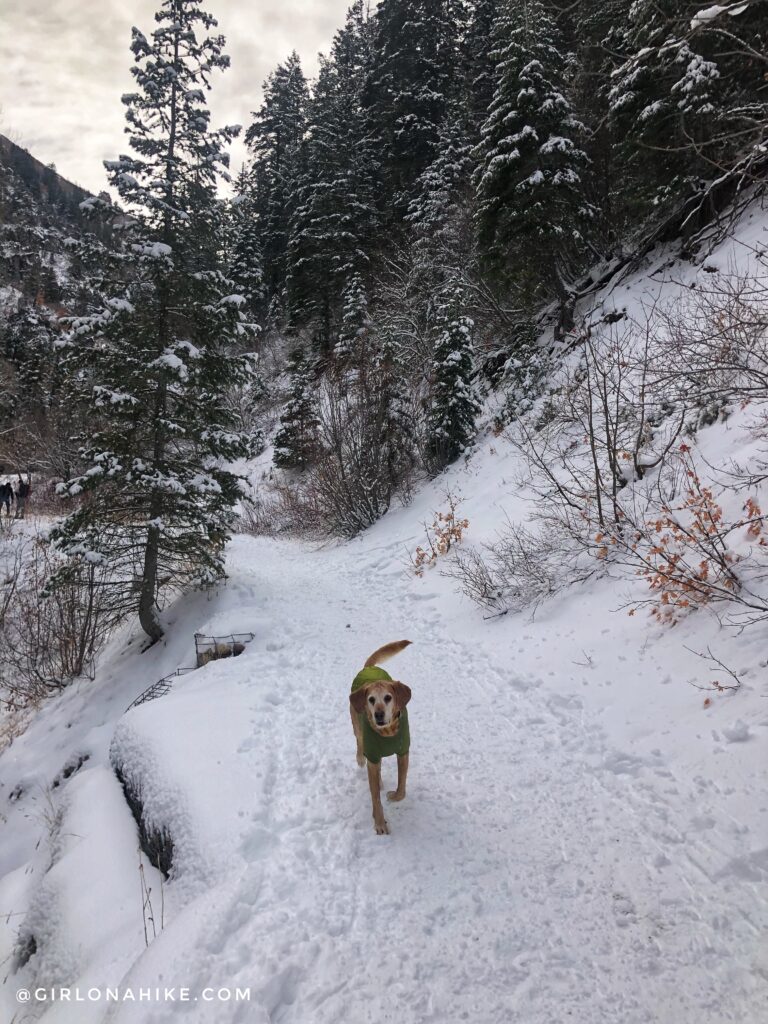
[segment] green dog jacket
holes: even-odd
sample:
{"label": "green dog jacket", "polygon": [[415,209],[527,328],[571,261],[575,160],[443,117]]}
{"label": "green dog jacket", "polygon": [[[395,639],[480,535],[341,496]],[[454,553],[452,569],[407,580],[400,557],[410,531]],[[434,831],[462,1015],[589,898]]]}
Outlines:
{"label": "green dog jacket", "polygon": [[[410,741],[407,708],[402,708],[400,712],[400,724],[396,734],[389,737],[382,736],[372,727],[365,712],[358,715],[362,729],[363,741],[363,752],[366,759],[373,764],[378,764],[383,757],[395,755],[402,756],[409,752]],[[361,670],[353,680],[351,693],[370,683],[381,680],[391,681],[391,676],[383,669],[377,666],[371,666]]]}

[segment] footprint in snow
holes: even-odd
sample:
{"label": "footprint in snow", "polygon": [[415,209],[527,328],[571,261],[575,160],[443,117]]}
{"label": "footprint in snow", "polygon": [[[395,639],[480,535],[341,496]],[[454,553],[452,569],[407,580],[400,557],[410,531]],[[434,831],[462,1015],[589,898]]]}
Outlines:
{"label": "footprint in snow", "polygon": [[723,727],[722,731],[725,738],[728,743],[744,742],[751,738],[751,733],[748,724],[739,718],[731,727]]}
{"label": "footprint in snow", "polygon": [[278,837],[271,831],[263,827],[257,826],[244,837],[239,850],[246,861],[253,861],[263,858],[279,841]]}
{"label": "footprint in snow", "polygon": [[635,905],[629,897],[619,893],[613,893],[613,910],[617,925],[620,927],[626,927],[631,924],[637,922],[637,918]]}

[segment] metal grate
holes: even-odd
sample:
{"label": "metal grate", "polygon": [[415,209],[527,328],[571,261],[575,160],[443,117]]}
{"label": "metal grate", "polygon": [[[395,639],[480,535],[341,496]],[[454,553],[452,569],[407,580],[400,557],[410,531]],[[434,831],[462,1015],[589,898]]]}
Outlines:
{"label": "metal grate", "polygon": [[246,644],[253,640],[255,634],[251,632],[245,633],[236,633],[220,636],[210,636],[202,634],[195,634],[195,643],[197,667],[201,667],[211,661],[237,656],[243,652]]}

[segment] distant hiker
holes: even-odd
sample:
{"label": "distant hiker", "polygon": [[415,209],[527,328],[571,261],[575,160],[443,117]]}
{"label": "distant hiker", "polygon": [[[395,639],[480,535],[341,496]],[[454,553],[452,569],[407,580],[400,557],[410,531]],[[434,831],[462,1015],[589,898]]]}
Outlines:
{"label": "distant hiker", "polygon": [[7,517],[11,515],[11,505],[14,497],[13,488],[9,480],[4,482],[0,483],[0,513],[2,510],[2,506],[5,505]]}
{"label": "distant hiker", "polygon": [[26,503],[31,493],[31,476],[29,481],[25,482],[22,478],[21,473],[18,476],[18,484],[16,492],[17,509],[15,519],[23,519],[25,514]]}

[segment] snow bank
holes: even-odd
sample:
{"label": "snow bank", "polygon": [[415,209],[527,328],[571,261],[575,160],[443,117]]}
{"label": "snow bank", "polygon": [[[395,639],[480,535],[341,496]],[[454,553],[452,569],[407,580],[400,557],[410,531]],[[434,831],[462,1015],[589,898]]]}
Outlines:
{"label": "snow bank", "polygon": [[[104,765],[82,771],[67,786],[66,798],[51,814],[45,860],[36,866],[40,876],[22,924],[16,947],[37,950],[13,975],[13,985],[28,988],[81,984],[85,990],[93,978],[111,977],[117,981],[137,956],[137,939],[144,931],[139,870],[139,855],[136,828],[113,775]],[[161,896],[159,873],[144,863],[145,884],[151,888],[159,929]],[[72,1008],[59,1004],[46,1013],[46,1021],[73,1020]],[[78,1010],[78,1021],[95,1021],[101,1018],[101,1011],[86,1008]]]}

